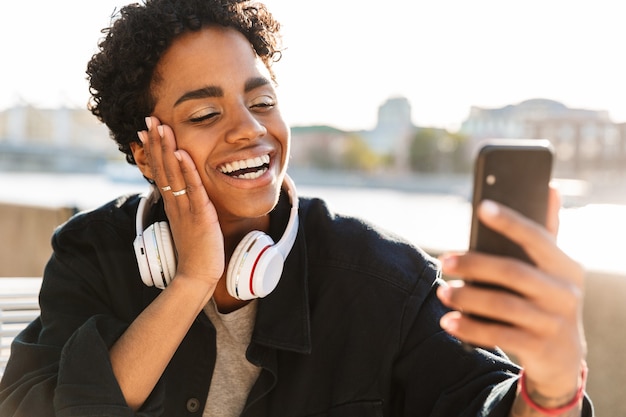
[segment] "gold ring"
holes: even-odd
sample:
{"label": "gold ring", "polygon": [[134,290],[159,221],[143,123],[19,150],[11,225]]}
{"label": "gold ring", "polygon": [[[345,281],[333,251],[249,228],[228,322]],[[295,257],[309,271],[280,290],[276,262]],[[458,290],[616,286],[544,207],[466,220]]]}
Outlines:
{"label": "gold ring", "polygon": [[167,186],[161,187],[161,189],[163,192],[170,191],[171,189],[171,188],[168,184]]}
{"label": "gold ring", "polygon": [[185,189],[183,189],[179,191],[174,191],[171,193],[175,196],[180,196],[186,194],[187,190]]}

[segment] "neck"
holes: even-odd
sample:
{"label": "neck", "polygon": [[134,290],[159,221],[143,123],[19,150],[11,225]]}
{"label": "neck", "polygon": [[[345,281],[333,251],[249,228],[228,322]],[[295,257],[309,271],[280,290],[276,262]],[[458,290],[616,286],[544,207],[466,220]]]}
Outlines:
{"label": "neck", "polygon": [[226,286],[226,273],[224,273],[217,286],[213,295],[213,298],[220,313],[225,314],[232,312],[248,304],[251,300],[240,300],[233,297],[228,293]]}

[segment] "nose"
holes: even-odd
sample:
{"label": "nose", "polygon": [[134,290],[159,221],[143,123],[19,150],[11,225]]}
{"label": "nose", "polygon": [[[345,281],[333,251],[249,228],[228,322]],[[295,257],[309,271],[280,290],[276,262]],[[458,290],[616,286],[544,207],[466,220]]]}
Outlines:
{"label": "nose", "polygon": [[234,143],[241,140],[246,140],[250,141],[266,135],[267,131],[266,127],[261,122],[253,112],[244,105],[240,105],[237,109],[231,110],[231,126],[226,135],[226,140],[231,143]]}

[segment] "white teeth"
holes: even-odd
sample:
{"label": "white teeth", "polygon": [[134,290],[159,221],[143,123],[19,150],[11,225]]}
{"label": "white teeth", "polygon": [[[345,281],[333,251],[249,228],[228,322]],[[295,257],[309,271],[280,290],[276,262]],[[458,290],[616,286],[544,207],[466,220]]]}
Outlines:
{"label": "white teeth", "polygon": [[253,172],[251,172],[235,176],[235,178],[242,179],[255,179],[259,177],[264,174],[267,170],[267,168],[263,168],[263,169]]}
{"label": "white teeth", "polygon": [[242,169],[253,168],[258,168],[259,170],[255,172],[251,173],[247,173],[236,176],[236,178],[247,179],[253,179],[258,177],[264,173],[267,169],[262,167],[265,164],[269,164],[270,160],[269,154],[268,156],[267,154],[260,157],[251,158],[244,160],[235,161],[227,163],[223,165],[218,168],[221,173],[228,174]]}

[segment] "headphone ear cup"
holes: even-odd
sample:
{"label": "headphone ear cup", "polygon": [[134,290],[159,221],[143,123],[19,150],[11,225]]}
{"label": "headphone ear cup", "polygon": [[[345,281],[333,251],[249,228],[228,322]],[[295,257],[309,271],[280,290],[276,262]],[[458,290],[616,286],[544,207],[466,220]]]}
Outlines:
{"label": "headphone ear cup", "polygon": [[147,253],[144,242],[143,235],[138,235],[135,239],[133,244],[141,278],[144,284],[148,286],[153,286],[154,284],[150,270]]}
{"label": "headphone ear cup", "polygon": [[169,227],[168,222],[159,222],[155,224],[155,234],[160,262],[163,274],[163,279],[167,287],[175,275],[176,271],[176,257],[174,244]]}
{"label": "headphone ear cup", "polygon": [[271,293],[277,286],[282,274],[284,263],[284,259],[281,253],[277,249],[275,245],[267,248],[257,259],[256,265],[252,275],[251,287],[253,288],[255,297],[263,298]]}
{"label": "headphone ear cup", "polygon": [[268,235],[260,231],[252,231],[243,238],[234,251],[228,266],[226,281],[227,289],[230,295],[241,300],[248,300],[266,296],[275,288],[282,272],[282,256],[273,248],[274,242]]}
{"label": "headphone ear cup", "polygon": [[148,286],[154,286],[163,289],[170,283],[176,272],[176,257],[173,240],[167,222],[158,222],[151,225],[140,235],[135,238],[134,247],[142,281]]}
{"label": "headphone ear cup", "polygon": [[151,278],[152,284],[148,284],[151,286],[153,285],[159,288],[164,289],[168,283],[164,279],[164,265],[160,258],[158,245],[159,245],[156,228],[159,228],[158,223],[154,223],[146,228],[143,233],[146,258]]}
{"label": "headphone ear cup", "polygon": [[147,263],[149,272],[151,277],[152,284],[149,286],[160,286],[161,275],[160,266],[158,260],[155,236],[154,231],[154,223],[146,228],[143,232],[143,238]]}

